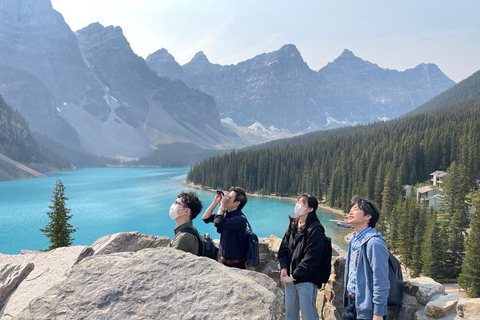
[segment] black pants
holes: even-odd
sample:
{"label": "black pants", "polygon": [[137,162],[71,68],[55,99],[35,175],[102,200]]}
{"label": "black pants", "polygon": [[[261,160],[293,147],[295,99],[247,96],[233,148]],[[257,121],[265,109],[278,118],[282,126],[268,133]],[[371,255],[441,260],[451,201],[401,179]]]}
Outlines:
{"label": "black pants", "polygon": [[[343,315],[342,320],[356,320],[357,318],[357,316],[355,304],[355,300],[351,299],[348,299],[347,307],[346,307],[344,312]],[[385,315],[382,319],[386,319]]]}

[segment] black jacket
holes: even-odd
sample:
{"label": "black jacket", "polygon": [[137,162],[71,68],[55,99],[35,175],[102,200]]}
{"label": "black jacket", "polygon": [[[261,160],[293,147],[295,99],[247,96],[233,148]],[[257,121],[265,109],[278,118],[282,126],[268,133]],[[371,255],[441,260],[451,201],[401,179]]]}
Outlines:
{"label": "black jacket", "polygon": [[228,212],[224,215],[215,215],[203,220],[206,223],[214,222],[215,227],[217,228],[217,232],[220,233],[220,238],[219,255],[228,260],[239,259],[243,259],[245,256],[245,241],[246,219],[241,210],[233,210],[235,211]]}
{"label": "black jacket", "polygon": [[320,287],[322,286],[320,271],[320,266],[322,254],[325,246],[326,240],[323,226],[316,221],[305,227],[295,241],[295,231],[289,226],[282,240],[278,254],[278,258],[281,268],[286,268],[288,274],[294,278],[296,283],[311,282]]}

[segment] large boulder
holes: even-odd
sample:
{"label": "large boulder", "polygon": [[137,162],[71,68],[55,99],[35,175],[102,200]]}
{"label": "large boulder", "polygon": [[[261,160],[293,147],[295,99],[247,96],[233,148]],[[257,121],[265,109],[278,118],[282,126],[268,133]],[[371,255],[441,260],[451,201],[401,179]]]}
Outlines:
{"label": "large boulder", "polygon": [[171,248],[143,249],[137,252],[126,252],[88,257],[72,269],[68,278],[32,302],[21,314],[18,319],[168,319],[282,319],[283,293],[269,277],[257,272],[226,267],[206,257],[199,257]]}
{"label": "large boulder", "polygon": [[475,319],[480,319],[480,298],[463,298],[458,301],[457,306],[457,316],[454,320]]}
{"label": "large boulder", "polygon": [[94,252],[94,255],[107,254],[119,252],[134,252],[142,249],[149,248],[164,247],[168,246],[171,240],[168,237],[148,235],[142,234],[137,231],[132,232],[124,232],[108,235],[100,238],[94,242],[91,246]]}
{"label": "large boulder", "polygon": [[426,277],[417,277],[419,278],[414,278],[406,281],[404,287],[406,293],[416,296],[419,303],[426,305],[430,301],[432,297],[438,294],[445,294],[445,290],[444,286],[430,278]]}
{"label": "large boulder", "polygon": [[0,264],[8,264],[29,265],[34,268],[29,272],[27,277],[20,282],[16,288],[10,295],[4,309],[0,313],[0,317],[4,318],[7,316],[14,317],[29,305],[30,301],[43,295],[48,289],[60,283],[67,278],[68,274],[72,267],[86,257],[92,254],[92,248],[84,246],[76,246],[72,247],[65,247],[52,250],[48,252],[29,252],[25,254],[17,255],[0,255]]}
{"label": "large boulder", "polygon": [[458,301],[461,298],[457,295],[450,294],[452,295],[437,295],[433,296],[431,300],[427,303],[425,309],[425,313],[430,316],[436,318],[440,318],[446,315],[450,310],[456,306]]}

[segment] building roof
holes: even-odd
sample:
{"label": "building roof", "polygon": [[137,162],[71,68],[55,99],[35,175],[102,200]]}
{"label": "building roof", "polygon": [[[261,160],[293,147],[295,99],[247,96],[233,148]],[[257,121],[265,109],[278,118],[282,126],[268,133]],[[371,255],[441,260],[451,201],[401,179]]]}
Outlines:
{"label": "building roof", "polygon": [[446,175],[447,173],[443,171],[436,171],[434,172],[429,175],[434,176],[435,176],[440,178]]}
{"label": "building roof", "polygon": [[417,188],[417,192],[422,193],[426,193],[432,190],[433,190],[435,189],[430,186],[422,186],[424,187]]}
{"label": "building roof", "polygon": [[425,201],[428,201],[434,199],[439,199],[437,200],[442,201],[444,200],[443,195],[439,194],[434,194],[436,195],[433,195],[425,199]]}

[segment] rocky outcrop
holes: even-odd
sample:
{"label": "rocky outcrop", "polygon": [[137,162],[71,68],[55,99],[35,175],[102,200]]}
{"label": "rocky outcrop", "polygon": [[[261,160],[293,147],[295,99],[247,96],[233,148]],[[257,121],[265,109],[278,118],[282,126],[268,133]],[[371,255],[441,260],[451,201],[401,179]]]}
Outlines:
{"label": "rocky outcrop", "polygon": [[[179,319],[282,319],[284,300],[283,289],[279,282],[279,268],[277,254],[281,239],[274,237],[260,239],[260,265],[252,270],[240,270],[226,267],[209,258],[199,257],[170,248],[165,248],[171,239],[131,232],[110,235],[100,238],[89,247],[60,248],[49,252],[25,252],[21,255],[0,255],[0,303],[4,302],[5,306],[0,312],[0,319],[98,319],[114,317],[120,319]],[[443,286],[428,278],[418,278],[405,281],[403,305],[396,308],[389,307],[388,320],[439,319],[478,319],[480,299],[460,299],[455,295],[445,295]],[[317,307],[322,320],[341,319],[343,311],[343,275],[346,253],[334,244],[331,275],[328,283],[318,292]]]}
{"label": "rocky outcrop", "polygon": [[420,277],[412,279],[406,281],[405,286],[405,290],[408,294],[416,296],[419,303],[426,305],[430,301],[433,296],[440,294],[445,294],[445,288],[441,284],[434,281],[433,279],[425,277]]}
{"label": "rocky outcrop", "polygon": [[430,316],[436,318],[440,318],[446,315],[450,310],[456,306],[458,301],[461,298],[457,295],[435,295],[426,305],[425,309],[425,313]]}
{"label": "rocky outcrop", "polygon": [[31,302],[29,306],[19,315],[17,319],[68,319],[72,317],[79,319],[98,319],[105,318],[130,319],[134,318],[149,319],[194,319],[198,317],[214,319],[279,319],[283,305],[281,290],[268,277],[260,273],[230,269],[208,258],[195,256],[170,248],[144,249],[135,253],[120,253],[87,258],[72,270],[69,276],[62,284],[51,289],[42,297]]}
{"label": "rocky outcrop", "polygon": [[23,264],[10,264],[0,265],[0,308],[1,310],[5,302],[8,297],[28,275],[32,271],[34,267],[33,263],[25,263]]}
{"label": "rocky outcrop", "polygon": [[[82,246],[77,246],[68,248],[60,248],[47,252],[30,252],[20,255],[0,255],[0,265],[14,266],[17,265],[26,265],[34,269],[29,272],[27,277],[21,281],[13,292],[11,292],[0,314],[1,319],[8,319],[15,316],[28,306],[30,302],[36,298],[41,297],[49,289],[65,280],[68,275],[68,271],[85,257],[94,253],[90,247]],[[4,277],[3,272],[0,278]]]}
{"label": "rocky outcrop", "polygon": [[91,246],[94,255],[101,255],[122,252],[135,252],[146,248],[167,247],[171,240],[167,237],[163,237],[150,235],[145,235],[137,232],[124,232],[108,235],[98,239]]}
{"label": "rocky outcrop", "polygon": [[480,298],[463,298],[458,301],[457,308],[457,316],[454,320],[473,319],[480,319]]}

